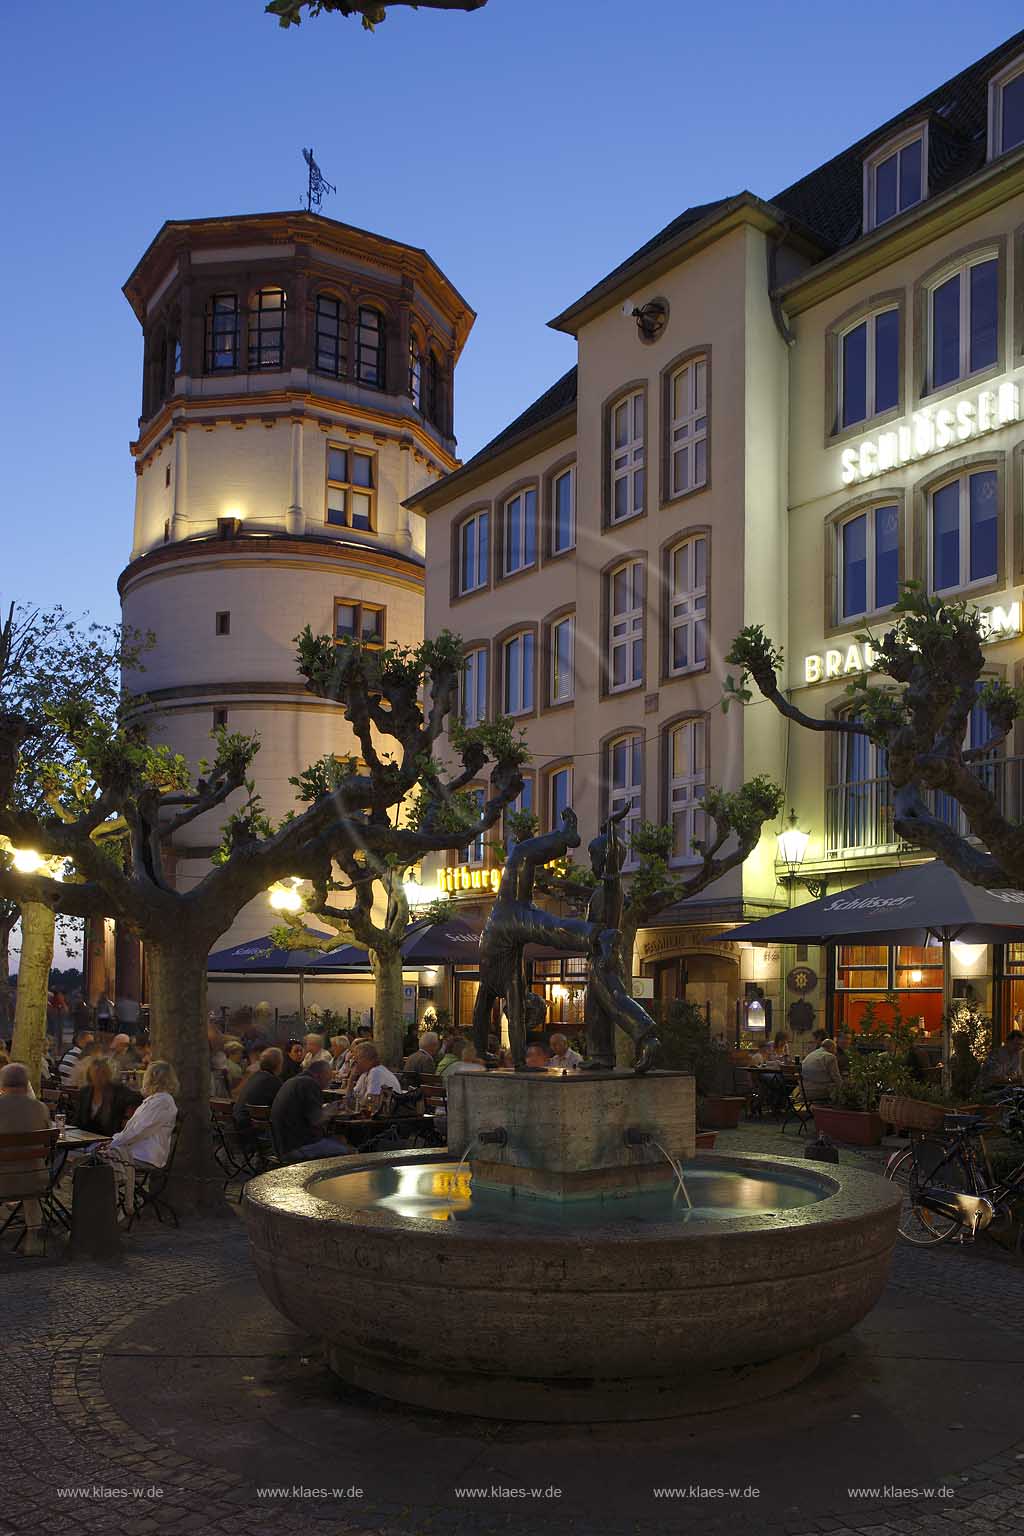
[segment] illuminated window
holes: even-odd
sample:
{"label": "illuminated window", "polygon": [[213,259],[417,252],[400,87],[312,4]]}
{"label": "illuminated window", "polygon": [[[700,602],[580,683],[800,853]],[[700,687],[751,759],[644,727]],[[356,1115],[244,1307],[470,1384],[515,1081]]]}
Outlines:
{"label": "illuminated window", "polygon": [[523,631],[506,640],[502,647],[502,707],[505,714],[514,716],[531,712],[534,707],[534,687],[535,643],[532,631]]}
{"label": "illuminated window", "polygon": [[384,318],[378,310],[370,307],[360,307],[358,314],[357,355],[357,377],[359,382],[378,389],[385,389],[385,362],[386,332]]}
{"label": "illuminated window", "polygon": [[637,391],[626,396],[613,406],[610,418],[610,472],[611,494],[609,521],[620,522],[644,512],[645,506],[645,403],[643,391]]}
{"label": "illuminated window", "polygon": [[1024,143],[1024,61],[1017,59],[992,81],[990,91],[990,156],[997,156],[1008,152]]}
{"label": "illuminated window", "polygon": [[608,687],[611,693],[642,684],[644,672],[644,569],[642,560],[625,561],[607,577],[609,626],[608,643]]}
{"label": "illuminated window", "polygon": [[707,660],[708,589],[707,574],[707,536],[702,533],[686,539],[672,549],[669,555],[669,626],[668,673],[678,675],[703,667]]}
{"label": "illuminated window", "polygon": [[507,576],[528,568],[536,563],[536,491],[531,488],[519,492],[505,503],[503,512],[502,566],[503,574]]}
{"label": "illuminated window", "polygon": [[674,373],[670,381],[669,466],[669,495],[674,498],[704,486],[707,481],[707,428],[707,360],[693,359]]}
{"label": "illuminated window", "polygon": [[892,307],[865,318],[842,333],[838,340],[839,357],[837,371],[838,397],[837,422],[842,429],[897,407],[899,399],[900,338],[899,309]]}
{"label": "illuminated window", "polygon": [[250,303],[248,342],[248,365],[250,369],[279,368],[283,366],[284,325],[286,301],[284,292],[280,288],[268,287],[256,293]]}
{"label": "illuminated window", "polygon": [[467,652],[463,671],[460,677],[458,711],[460,719],[468,728],[477,725],[487,719],[488,672],[486,648],[476,648]]}
{"label": "illuminated window", "polygon": [[418,410],[422,410],[423,401],[422,378],[422,360],[417,339],[411,335],[409,345],[409,392],[413,405]]}
{"label": "illuminated window", "polygon": [[929,350],[928,388],[936,389],[994,365],[998,358],[999,320],[999,282],[997,257],[983,257],[964,266],[931,289],[928,302]]}
{"label": "illuminated window", "polygon": [[570,702],[574,696],[574,660],[575,616],[568,615],[552,624],[550,632],[550,666],[549,695],[551,704]]}
{"label": "illuminated window", "polygon": [[919,202],[926,194],[927,175],[925,133],[922,128],[918,128],[899,142],[887,145],[866,163],[865,188],[865,230],[875,228]]}
{"label": "illuminated window", "polygon": [[929,558],[930,590],[938,592],[967,587],[975,583],[992,580],[998,574],[998,476],[993,468],[959,476],[930,493]]}
{"label": "illuminated window", "polygon": [[892,605],[897,600],[899,579],[899,509],[895,504],[866,510],[838,524],[836,528],[838,585],[837,621],[872,613]]}
{"label": "illuminated window", "polygon": [[339,300],[328,295],[318,295],[316,302],[314,359],[316,371],[339,379],[345,376],[347,361],[347,320],[345,308]]}
{"label": "illuminated window", "polygon": [[[607,748],[608,813],[613,815],[625,806],[629,809],[619,828],[626,847],[631,848],[633,835],[641,817],[643,773],[643,736],[633,733],[614,739]],[[631,854],[627,858],[627,864],[633,862]]]}
{"label": "illuminated window", "polygon": [[327,450],[327,489],[326,522],[333,526],[344,527],[363,532],[373,531],[375,524],[375,463],[373,455],[329,443]]}
{"label": "illuminated window", "polygon": [[489,512],[481,511],[467,518],[460,526],[458,532],[459,567],[458,572],[458,594],[466,594],[486,586],[489,578]]}
{"label": "illuminated window", "polygon": [[705,818],[702,808],[706,778],[706,721],[702,718],[694,718],[680,723],[670,730],[668,742],[668,811],[673,833],[673,862],[684,862],[700,858],[693,848],[694,840],[703,841],[705,834]]}
{"label": "illuminated window", "polygon": [[560,554],[572,548],[576,541],[575,518],[575,466],[570,466],[554,478],[551,489],[551,554]]}
{"label": "illuminated window", "polygon": [[238,366],[239,340],[238,296],[232,293],[213,295],[208,302],[206,312],[206,371],[235,370]]}
{"label": "illuminated window", "polygon": [[385,643],[386,610],[382,605],[339,599],[335,601],[335,641],[347,640],[360,643],[371,649],[381,649]]}

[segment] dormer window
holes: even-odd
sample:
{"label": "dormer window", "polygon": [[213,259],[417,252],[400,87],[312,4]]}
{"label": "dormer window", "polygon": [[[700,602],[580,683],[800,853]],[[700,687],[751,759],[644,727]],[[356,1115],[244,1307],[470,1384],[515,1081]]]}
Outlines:
{"label": "dormer window", "polygon": [[926,194],[927,127],[921,126],[896,141],[890,141],[865,162],[864,221],[866,231],[875,228],[921,201]]}
{"label": "dormer window", "polygon": [[989,97],[989,157],[993,158],[1006,153],[1024,144],[1024,59],[1018,58],[991,81]]}

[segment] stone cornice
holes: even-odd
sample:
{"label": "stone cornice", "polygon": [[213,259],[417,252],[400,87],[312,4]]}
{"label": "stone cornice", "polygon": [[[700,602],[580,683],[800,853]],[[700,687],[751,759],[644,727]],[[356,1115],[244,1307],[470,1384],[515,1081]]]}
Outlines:
{"label": "stone cornice", "polygon": [[354,570],[418,591],[423,590],[424,568],[419,558],[334,539],[279,534],[263,537],[222,538],[213,536],[162,545],[132,560],[118,577],[118,593],[122,598],[128,589],[153,576],[170,574],[169,568],[184,561],[199,561],[217,566],[272,565],[316,570],[330,564],[339,569]]}

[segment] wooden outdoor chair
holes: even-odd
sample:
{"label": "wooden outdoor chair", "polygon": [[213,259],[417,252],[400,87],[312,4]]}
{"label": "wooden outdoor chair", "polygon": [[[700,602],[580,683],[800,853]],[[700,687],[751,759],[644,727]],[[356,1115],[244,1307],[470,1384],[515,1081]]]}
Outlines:
{"label": "wooden outdoor chair", "polygon": [[180,1225],[177,1213],[165,1195],[172,1170],[184,1117],[180,1109],[172,1132],[167,1162],[162,1168],[140,1163],[135,1164],[134,1193],[131,1211],[126,1210],[123,1193],[119,1193],[119,1203],[124,1220],[124,1230],[129,1231],[135,1220],[142,1216],[146,1209],[151,1209],[161,1224],[168,1218],[176,1229]]}
{"label": "wooden outdoor chair", "polygon": [[761,1115],[763,1107],[761,1087],[751,1069],[745,1066],[733,1066],[733,1093],[745,1100],[747,1118]]}
{"label": "wooden outdoor chair", "polygon": [[799,1125],[798,1136],[803,1136],[809,1123],[813,1123],[813,1114],[804,1089],[801,1064],[797,1063],[795,1076],[790,1083],[789,1092],[781,1127],[781,1133],[785,1134],[787,1126],[791,1118],[796,1119]]}
{"label": "wooden outdoor chair", "polygon": [[[0,1133],[0,1203],[10,1203],[11,1209],[0,1226],[0,1237],[13,1224],[20,1224],[22,1229],[14,1248],[19,1246],[25,1235],[23,1204],[25,1199],[35,1198],[40,1201],[44,1218],[42,1229],[45,1243],[47,1232],[52,1221],[51,1198],[55,1174],[57,1141],[60,1135],[55,1127],[48,1127],[33,1131]],[[46,1178],[45,1186],[36,1193],[28,1192],[6,1191],[7,1179],[21,1179],[25,1174],[35,1171],[22,1165],[36,1163],[44,1165],[39,1170]]]}

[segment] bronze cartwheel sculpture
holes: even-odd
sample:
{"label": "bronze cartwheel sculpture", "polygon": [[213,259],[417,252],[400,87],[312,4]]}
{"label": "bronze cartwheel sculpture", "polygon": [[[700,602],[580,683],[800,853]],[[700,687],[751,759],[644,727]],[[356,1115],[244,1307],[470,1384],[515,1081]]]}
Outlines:
{"label": "bronze cartwheel sculpture", "polygon": [[527,1012],[531,995],[526,986],[523,952],[527,944],[537,943],[591,956],[585,1007],[589,1069],[605,1069],[614,1066],[614,1024],[619,1024],[638,1045],[637,1072],[649,1070],[657,1048],[655,1020],[629,995],[623,977],[619,927],[622,906],[621,875],[624,851],[616,824],[622,815],[606,822],[590,846],[592,866],[602,882],[591,897],[587,919],[559,916],[537,907],[532,900],[537,869],[580,845],[576,814],[567,806],[559,829],[518,842],[508,854],[495,900],[480,939],[480,983],[472,1017],[475,1045],[482,1055],[487,1051],[490,1018],[494,1003],[502,999],[508,1023],[513,1064],[518,1071],[525,1066]]}

